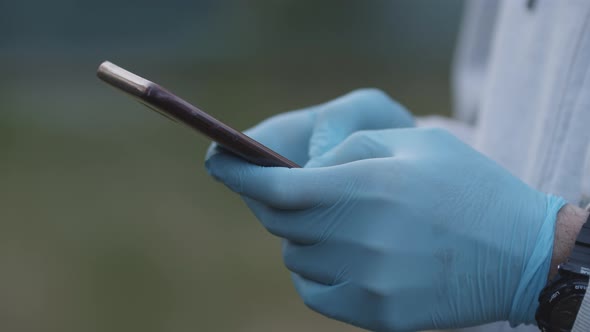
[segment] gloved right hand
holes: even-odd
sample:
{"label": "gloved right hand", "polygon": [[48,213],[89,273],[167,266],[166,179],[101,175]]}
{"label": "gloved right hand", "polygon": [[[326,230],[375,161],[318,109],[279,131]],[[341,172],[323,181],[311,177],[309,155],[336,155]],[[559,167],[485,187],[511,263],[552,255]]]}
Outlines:
{"label": "gloved right hand", "polygon": [[[283,253],[285,264],[291,271],[295,285],[304,302],[313,309],[329,317],[372,330],[385,331],[408,331],[465,327],[507,319],[513,325],[533,323],[538,294],[546,283],[550,263],[556,215],[565,203],[563,199],[537,191],[519,180],[494,162],[443,130],[405,128],[356,132],[325,154],[308,162],[305,168],[262,167],[251,164],[228,153],[220,152],[210,156],[206,164],[211,175],[244,198],[252,211],[270,232],[285,239]],[[266,144],[260,130],[253,137]]]}

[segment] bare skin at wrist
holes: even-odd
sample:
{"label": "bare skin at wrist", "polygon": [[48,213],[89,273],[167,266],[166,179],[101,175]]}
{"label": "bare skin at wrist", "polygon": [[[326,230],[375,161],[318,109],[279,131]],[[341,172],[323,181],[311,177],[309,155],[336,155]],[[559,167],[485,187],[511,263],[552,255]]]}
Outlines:
{"label": "bare skin at wrist", "polygon": [[555,231],[553,251],[549,276],[549,280],[555,276],[557,272],[558,265],[564,263],[569,256],[574,246],[577,237],[588,216],[588,211],[571,204],[567,204],[560,209],[557,218]]}

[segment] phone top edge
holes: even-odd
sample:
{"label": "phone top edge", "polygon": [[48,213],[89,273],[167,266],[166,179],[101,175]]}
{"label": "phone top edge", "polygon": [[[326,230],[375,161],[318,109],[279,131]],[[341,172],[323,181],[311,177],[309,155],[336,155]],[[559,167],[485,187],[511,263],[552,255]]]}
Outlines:
{"label": "phone top edge", "polygon": [[101,80],[126,92],[134,96],[139,97],[143,96],[146,92],[154,83],[128,71],[108,61],[104,61],[97,69],[97,75]]}

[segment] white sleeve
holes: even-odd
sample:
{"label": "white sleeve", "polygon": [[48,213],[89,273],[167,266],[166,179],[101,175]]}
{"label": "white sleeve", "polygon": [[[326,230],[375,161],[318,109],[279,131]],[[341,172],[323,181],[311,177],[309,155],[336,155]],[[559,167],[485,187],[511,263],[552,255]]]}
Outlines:
{"label": "white sleeve", "polygon": [[465,2],[465,6],[453,62],[451,83],[454,112],[454,117],[459,120],[473,125],[476,120],[483,88],[486,80],[486,71],[494,33],[497,13],[499,4],[499,0],[474,0]]}
{"label": "white sleeve", "polygon": [[473,143],[474,130],[473,126],[476,119],[485,79],[485,75],[496,18],[496,14],[499,0],[473,0],[465,3],[463,15],[452,67],[451,85],[453,102],[453,119],[434,115],[417,118],[417,127],[436,127],[445,129],[465,142],[469,144]]}

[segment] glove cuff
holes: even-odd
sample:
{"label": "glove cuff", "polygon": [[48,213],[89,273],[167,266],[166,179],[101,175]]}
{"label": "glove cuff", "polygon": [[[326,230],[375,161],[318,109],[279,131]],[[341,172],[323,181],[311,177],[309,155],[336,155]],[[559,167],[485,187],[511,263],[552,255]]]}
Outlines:
{"label": "glove cuff", "polygon": [[510,325],[514,327],[520,324],[531,324],[535,322],[534,316],[538,305],[538,297],[540,292],[546,283],[549,272],[551,259],[552,255],[556,221],[558,212],[566,203],[563,198],[551,195],[547,195],[547,207],[546,216],[538,233],[535,246],[529,259],[526,264],[513,300],[509,318]]}

